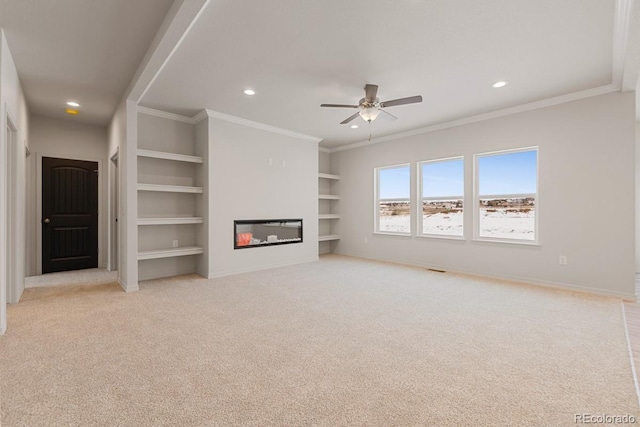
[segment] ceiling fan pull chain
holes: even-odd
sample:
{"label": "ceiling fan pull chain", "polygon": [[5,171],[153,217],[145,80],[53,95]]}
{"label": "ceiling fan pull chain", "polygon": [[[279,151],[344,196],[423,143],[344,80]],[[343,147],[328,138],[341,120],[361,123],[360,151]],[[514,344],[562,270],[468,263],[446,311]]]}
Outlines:
{"label": "ceiling fan pull chain", "polygon": [[369,140],[367,141],[371,142],[372,135],[371,128],[371,121],[369,121]]}

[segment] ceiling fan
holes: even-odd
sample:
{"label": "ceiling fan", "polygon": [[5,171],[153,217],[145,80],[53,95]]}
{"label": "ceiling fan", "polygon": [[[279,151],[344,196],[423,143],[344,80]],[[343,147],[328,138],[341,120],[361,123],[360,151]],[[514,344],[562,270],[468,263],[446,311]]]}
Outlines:
{"label": "ceiling fan", "polygon": [[321,104],[321,107],[355,108],[360,110],[340,123],[341,124],[347,124],[359,116],[369,123],[376,119],[381,112],[389,116],[394,120],[398,118],[382,109],[383,108],[414,103],[422,102],[422,97],[421,95],[380,102],[377,97],[378,85],[366,84],[365,89],[365,97],[360,100],[358,105],[332,104]]}

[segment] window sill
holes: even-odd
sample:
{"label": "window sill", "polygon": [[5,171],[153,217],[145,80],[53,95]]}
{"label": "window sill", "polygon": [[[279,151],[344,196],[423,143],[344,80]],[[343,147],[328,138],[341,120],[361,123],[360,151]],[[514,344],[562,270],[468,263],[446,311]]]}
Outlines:
{"label": "window sill", "polygon": [[407,237],[411,237],[413,236],[409,233],[403,233],[385,232],[381,232],[377,231],[372,233],[375,235],[383,235],[392,236]]}
{"label": "window sill", "polygon": [[429,234],[419,234],[415,237],[422,238],[430,239],[447,240],[460,241],[464,242],[466,240],[464,236],[453,236]]}
{"label": "window sill", "polygon": [[513,240],[503,239],[478,238],[477,238],[470,240],[475,243],[480,243],[497,244],[516,245],[530,247],[541,247],[541,243],[534,241]]}

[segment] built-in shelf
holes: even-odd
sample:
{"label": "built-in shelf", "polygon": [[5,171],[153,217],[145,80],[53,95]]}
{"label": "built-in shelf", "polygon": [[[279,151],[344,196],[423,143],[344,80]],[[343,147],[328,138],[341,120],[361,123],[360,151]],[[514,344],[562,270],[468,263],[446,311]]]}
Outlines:
{"label": "built-in shelf", "polygon": [[326,241],[339,240],[341,236],[337,235],[322,235],[317,239],[320,241]]}
{"label": "built-in shelf", "polygon": [[179,186],[169,185],[147,184],[140,184],[140,182],[137,186],[138,191],[144,191],[167,192],[190,193],[202,193],[204,188],[200,187]]}
{"label": "built-in shelf", "polygon": [[341,197],[337,195],[325,194],[319,194],[318,197],[319,199],[330,200],[339,200],[340,198]]}
{"label": "built-in shelf", "polygon": [[203,158],[198,156],[185,155],[172,153],[162,152],[142,149],[138,149],[136,154],[140,157],[154,158],[161,159],[194,163],[203,163]]}
{"label": "built-in shelf", "polygon": [[318,217],[320,219],[324,219],[326,220],[331,219],[340,219],[340,215],[338,214],[319,214]]}
{"label": "built-in shelf", "polygon": [[148,217],[146,218],[138,218],[138,226],[151,225],[167,225],[190,224],[199,224],[203,223],[203,217]]}
{"label": "built-in shelf", "polygon": [[203,254],[203,248],[199,247],[179,247],[181,248],[161,249],[142,251],[138,252],[138,260],[146,260],[164,258],[183,256]]}
{"label": "built-in shelf", "polygon": [[335,180],[339,180],[341,176],[332,174],[324,173],[319,173],[318,176],[320,178],[331,179]]}

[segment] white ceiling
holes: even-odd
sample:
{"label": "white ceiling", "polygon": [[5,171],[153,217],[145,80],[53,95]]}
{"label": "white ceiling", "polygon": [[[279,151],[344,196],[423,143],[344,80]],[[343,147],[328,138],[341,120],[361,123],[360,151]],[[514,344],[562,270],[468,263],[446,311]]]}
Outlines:
{"label": "white ceiling", "polygon": [[[167,0],[0,0],[0,28],[4,29],[29,107],[32,113],[102,125],[106,125],[113,115],[115,109],[136,71],[173,1]],[[81,105],[81,112],[79,116],[71,118],[64,112],[66,100],[76,99]]]}
{"label": "white ceiling", "polygon": [[[389,108],[399,118],[394,123],[381,116],[370,126],[374,139],[603,86],[620,86],[616,76],[625,65],[625,81],[637,80],[637,69],[623,64],[620,47],[640,50],[640,43],[624,42],[626,33],[620,31],[621,13],[636,0],[400,0],[325,0],[312,2],[296,0],[265,0],[250,2],[231,0],[209,0],[193,24],[190,20],[197,13],[178,15],[189,19],[169,31],[178,43],[150,74],[152,82],[140,100],[140,105],[190,116],[205,108],[320,138],[324,147],[333,148],[368,139],[370,127],[358,117],[359,130],[338,124],[355,110],[319,108],[320,103],[357,104],[367,83],[378,84],[381,101],[422,94],[424,103]],[[0,26],[5,32],[32,113],[104,125],[108,122],[174,1],[170,0],[0,0]],[[65,101],[74,98],[82,104],[81,115],[72,119],[64,114]],[[176,0],[176,7],[198,11],[205,0]],[[503,89],[492,89],[491,83],[504,79],[511,83]],[[248,98],[241,91],[251,86],[258,94]],[[640,28],[638,10],[630,24]],[[181,26],[186,32],[184,39],[176,29]]]}
{"label": "white ceiling", "polygon": [[[389,108],[398,118],[396,122],[377,119],[371,126],[375,138],[597,87],[612,84],[615,8],[615,0],[406,0],[399,2],[384,0],[325,0],[312,2],[296,0],[266,0],[251,2],[232,0],[216,0],[210,2],[141,100],[141,105],[190,116],[204,108],[322,138],[321,146],[334,147],[368,139],[368,125],[358,117],[359,130],[338,124],[354,110],[319,108],[320,103],[358,103],[366,83],[379,84],[379,99],[386,100],[415,95],[423,95],[424,103]],[[493,89],[490,84],[503,79],[510,81],[504,89]],[[253,98],[243,95],[241,91],[249,86],[258,92]]]}

